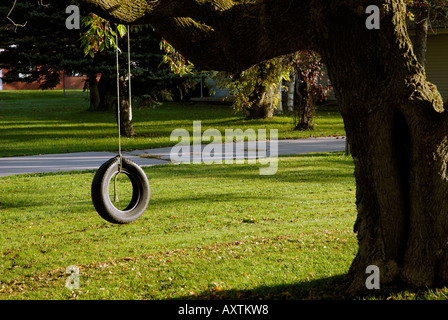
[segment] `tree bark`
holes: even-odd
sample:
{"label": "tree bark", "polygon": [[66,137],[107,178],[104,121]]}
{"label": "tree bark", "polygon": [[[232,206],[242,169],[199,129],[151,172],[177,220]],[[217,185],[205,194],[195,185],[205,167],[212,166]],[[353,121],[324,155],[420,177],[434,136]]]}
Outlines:
{"label": "tree bark", "polygon": [[427,6],[423,7],[417,8],[415,19],[416,26],[415,30],[414,51],[416,55],[417,59],[421,65],[425,68],[426,60],[427,36],[428,32],[429,18],[429,12]]}
{"label": "tree bark", "polygon": [[[150,1],[140,0],[136,1],[126,0],[80,0],[81,4],[85,10],[92,11],[114,22],[134,24],[148,23],[186,58],[191,61],[195,61],[196,67],[208,70],[219,70],[233,72],[239,72],[263,61],[282,55],[292,53],[300,49],[311,49],[311,45],[315,38],[313,30],[310,26],[316,23],[312,18],[319,14],[319,9],[312,14],[314,1],[306,0],[265,0],[253,1],[215,0],[172,0]],[[323,6],[316,0],[318,8]]]}
{"label": "tree bark", "polygon": [[107,111],[116,110],[116,104],[117,106],[116,99],[117,95],[116,90],[117,87],[115,78],[107,75],[102,74],[100,79],[98,83],[98,87],[100,98],[100,102],[97,110],[103,111]]}
{"label": "tree bark", "polygon": [[382,285],[402,281],[410,286],[425,287],[447,282],[446,244],[448,239],[448,225],[446,167],[448,145],[446,136],[447,124],[441,96],[427,80],[424,71],[414,55],[411,42],[405,28],[405,5],[401,2],[390,0],[388,10],[383,7],[380,30],[375,31],[362,28],[358,17],[348,10],[341,10],[327,15],[327,42],[319,48],[333,84],[343,118],[355,165],[358,215],[354,230],[358,233],[359,251],[350,269],[353,280],[351,290],[365,289],[366,267],[375,264],[380,268]]}
{"label": "tree bark", "polygon": [[273,117],[274,111],[278,102],[276,98],[278,94],[278,86],[269,85],[271,86],[260,88],[255,90],[254,95],[248,100],[254,101],[252,106],[244,109],[247,119],[270,119]]}
{"label": "tree bark", "polygon": [[[448,179],[447,172],[448,150],[448,118],[440,95],[434,86],[427,82],[423,66],[417,61],[405,24],[406,8],[402,0],[347,0],[343,1],[297,0],[261,0],[252,2],[224,0],[182,0],[182,5],[175,5],[179,0],[145,2],[146,13],[136,15],[124,5],[130,1],[82,0],[94,6],[99,13],[105,10],[104,3],[118,4],[114,10],[107,9],[109,16],[120,19],[122,11],[130,11],[126,21],[148,22],[191,61],[203,68],[235,71],[274,57],[302,49],[311,49],[320,53],[327,68],[344,122],[355,166],[357,217],[354,229],[358,237],[359,249],[350,269],[352,291],[365,290],[366,267],[373,264],[380,268],[381,286],[401,282],[409,286],[423,287],[448,284]],[[366,8],[371,4],[381,8],[381,26],[379,30],[366,28]]]}
{"label": "tree bark", "polygon": [[136,135],[130,116],[130,106],[128,100],[124,99],[121,99],[120,108],[120,119],[118,125],[120,125],[120,129],[121,135],[127,137],[131,137]]}
{"label": "tree bark", "polygon": [[[121,135],[127,137],[131,137],[136,135],[133,125],[131,116],[132,112],[129,100],[128,99],[129,94],[128,89],[128,85],[124,78],[125,77],[120,77],[120,118],[117,117],[118,124],[120,127],[120,131]],[[116,112],[118,110],[115,108]],[[118,116],[118,111],[117,114]],[[117,108],[117,104],[116,105]]]}
{"label": "tree bark", "polygon": [[[92,80],[89,75],[90,94],[90,111],[114,111],[117,116],[118,114],[117,109],[118,105],[117,100],[116,83],[116,79],[106,75],[102,75],[97,85],[96,76],[95,74]],[[129,101],[127,100],[128,94],[127,83],[122,77],[120,80],[120,118],[117,117],[117,123],[120,127],[121,136],[131,137],[136,135],[131,118],[131,111]],[[95,109],[92,109],[92,104],[94,104]]]}
{"label": "tree bark", "polygon": [[97,111],[100,103],[100,94],[98,88],[97,75],[95,74],[90,74],[88,75],[89,93],[89,98],[90,102],[89,111]]}
{"label": "tree bark", "polygon": [[310,83],[301,79],[302,77],[299,71],[299,78],[297,82],[297,90],[300,94],[298,96],[296,108],[295,113],[296,111],[297,122],[294,130],[306,130],[314,128],[314,118],[315,114],[316,106],[315,98]]}
{"label": "tree bark", "polygon": [[282,67],[280,64],[261,62],[258,67],[257,83],[254,87],[252,92],[248,100],[250,103],[249,107],[242,107],[247,119],[270,119],[273,117],[274,111],[277,107],[280,99],[279,92],[279,84],[273,79],[280,79]]}

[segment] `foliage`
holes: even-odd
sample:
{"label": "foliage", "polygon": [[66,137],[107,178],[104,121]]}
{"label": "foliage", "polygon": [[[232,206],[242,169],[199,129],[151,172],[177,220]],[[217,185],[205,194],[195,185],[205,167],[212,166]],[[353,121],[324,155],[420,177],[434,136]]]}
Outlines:
{"label": "foliage", "polygon": [[291,64],[297,79],[294,87],[295,91],[294,103],[292,107],[294,118],[294,130],[307,130],[314,129],[314,118],[317,100],[325,101],[331,88],[328,80],[327,84],[323,84],[324,68],[320,55],[313,51],[299,51],[292,55],[291,56]]}
{"label": "foliage", "polygon": [[[93,58],[97,52],[102,52],[107,49],[117,49],[116,39],[117,33],[121,38],[128,34],[128,28],[122,24],[115,24],[111,25],[109,21],[94,14],[90,13],[89,15],[83,18],[82,23],[86,30],[81,36],[80,41],[85,55],[89,55]],[[136,33],[150,26],[147,25],[134,25],[130,27],[130,32]]]}
{"label": "foliage", "polygon": [[[297,73],[301,73],[303,81],[307,82],[308,86],[312,89],[313,93],[323,99],[327,96],[332,87],[328,84],[323,86],[320,81],[324,75],[323,66],[320,56],[315,51],[299,51],[294,54],[278,57],[256,65],[238,74],[230,74],[226,72],[221,72],[209,73],[208,75],[215,79],[220,87],[229,89],[230,93],[235,98],[233,105],[234,109],[240,111],[247,110],[260,101],[257,99],[258,93],[271,87],[280,85],[284,81],[289,81],[291,72]],[[162,61],[171,67],[171,69],[174,73],[182,75],[194,72],[194,65],[183,57],[176,49],[169,44],[166,40],[162,39],[161,43],[161,47],[166,53]],[[274,105],[278,105],[281,95],[275,95],[272,102]]]}
{"label": "foliage", "polygon": [[[94,77],[99,74],[105,78],[113,78],[116,73],[115,52],[115,36],[124,37],[127,33],[127,26],[118,24],[113,24],[102,18],[93,14],[82,16],[81,30],[68,30],[65,26],[65,21],[67,17],[65,13],[66,3],[51,2],[48,6],[42,6],[31,0],[19,0],[10,16],[17,22],[27,21],[26,27],[15,28],[6,18],[14,0],[9,0],[4,4],[0,5],[0,21],[5,23],[1,28],[0,40],[5,44],[1,47],[7,50],[0,52],[0,67],[8,70],[3,79],[4,82],[25,81],[29,82],[40,81],[40,89],[49,89],[54,87],[61,81],[61,72],[68,74],[93,75]],[[186,91],[197,86],[191,78],[179,79],[179,75],[173,75],[167,67],[160,66],[163,54],[159,47],[160,37],[147,25],[130,26],[131,33],[133,89],[133,95],[149,95],[153,101],[166,96],[167,91],[172,99],[182,99]],[[123,53],[120,57],[121,74],[127,74],[127,55]],[[110,94],[105,88],[110,88],[110,84],[100,88],[101,99]]]}
{"label": "foliage", "polygon": [[[82,34],[80,39],[85,55],[89,55],[93,58],[98,52],[102,52],[106,49],[117,49],[116,36],[124,37],[128,32],[127,26],[120,24],[112,24],[107,20],[91,12],[89,15],[83,18],[82,25],[87,29]],[[192,66],[191,62],[187,62],[166,40],[161,39],[160,44],[160,49],[165,51],[166,54],[161,61],[170,65],[175,73],[182,73],[182,74],[190,72],[192,68],[188,68],[188,64]],[[129,31],[137,33],[144,29],[149,28],[149,25],[131,25]],[[119,47],[118,50],[122,50]]]}
{"label": "foliage", "polygon": [[171,45],[163,38],[160,43],[160,47],[165,53],[162,62],[170,67],[170,70],[176,74],[178,74],[181,76],[193,73],[194,66],[191,62],[187,60]]}
{"label": "foliage", "polygon": [[[1,34],[4,52],[0,52],[0,67],[8,70],[3,79],[5,82],[22,81],[30,82],[38,81],[42,89],[53,88],[60,80],[60,72],[75,73],[92,67],[86,60],[82,61],[82,54],[77,41],[80,33],[65,28],[65,5],[55,2],[47,6],[42,6],[31,0],[22,0],[17,2],[10,16],[16,21],[26,22],[25,26],[16,28],[7,20],[2,27]],[[6,0],[0,6],[0,20],[4,18],[12,6],[13,0]]]}
{"label": "foliage", "polygon": [[[331,87],[329,84],[323,85],[321,81],[324,74],[323,67],[320,56],[315,51],[299,51],[292,54],[275,58],[263,63],[257,64],[237,75],[230,75],[227,73],[219,73],[217,77],[219,85],[228,88],[235,98],[234,107],[237,110],[245,110],[249,109],[259,101],[253,97],[257,95],[257,91],[260,86],[266,90],[270,87],[280,85],[285,81],[290,81],[290,74],[300,74],[300,81],[306,83],[306,86],[312,90],[312,94],[322,99],[326,97]],[[277,106],[282,95],[275,95],[273,103]],[[287,87],[282,87],[282,90],[287,90]]]}
{"label": "foliage", "polygon": [[[102,55],[97,55],[94,59],[84,57],[88,50],[94,51],[100,47],[86,48],[85,38],[80,42],[81,32],[90,24],[101,24],[100,18],[94,20],[92,16],[83,17],[84,24],[82,30],[70,30],[65,27],[65,20],[67,16],[65,12],[66,4],[53,2],[45,6],[39,5],[31,0],[22,0],[17,2],[13,12],[14,15],[20,15],[22,20],[27,22],[26,27],[16,28],[6,28],[2,36],[9,45],[2,47],[6,50],[0,53],[0,66],[8,70],[4,78],[6,82],[23,81],[31,82],[38,81],[41,89],[51,89],[59,83],[61,71],[67,74],[94,75],[101,74],[106,75],[115,73],[115,58],[113,54],[104,50]],[[90,33],[90,38],[96,39],[102,36],[100,28]],[[111,45],[110,40],[114,41],[113,37],[106,42],[97,44],[103,49]],[[12,0],[7,0],[10,2],[4,7],[0,7],[0,16],[8,9]],[[85,48],[81,50],[81,42]]]}
{"label": "foliage", "polygon": [[429,18],[430,22],[435,25],[439,25],[448,26],[448,0],[405,0],[405,4],[408,6],[408,10],[407,14],[411,21],[415,19],[415,10],[423,9],[428,10]]}
{"label": "foliage", "polygon": [[[185,95],[196,87],[197,83],[195,77],[192,73],[192,65],[185,61],[178,62],[177,59],[183,58],[164,40],[154,34],[149,25],[133,25],[128,28],[133,35],[130,45],[134,48],[131,52],[133,82],[138,84],[137,90],[133,90],[134,93],[145,96],[140,99],[153,105],[159,100],[183,100]],[[94,14],[91,14],[83,19],[83,25],[86,29],[81,38],[81,43],[85,54],[94,57],[108,50],[117,48],[116,38],[117,34],[121,38],[127,35],[128,31],[127,26],[120,24],[112,24],[107,20]],[[148,33],[151,38],[150,41],[154,38],[158,39],[159,46],[149,45],[147,41]],[[181,79],[181,77],[186,74],[191,76]],[[145,91],[142,87],[150,88]],[[120,45],[117,50],[121,51]],[[152,59],[150,64],[147,62]],[[126,69],[123,73],[127,73]]]}
{"label": "foliage", "polygon": [[[105,20],[98,16],[94,14],[89,14],[87,17],[83,18],[82,24],[88,30],[83,33],[80,39],[81,45],[83,49],[85,55],[90,55],[93,59],[95,54],[99,51],[103,51],[107,48],[115,48],[116,44],[115,39],[116,31],[111,28],[109,21]],[[117,30],[122,30],[122,28],[117,28]],[[123,35],[121,32],[120,34],[122,37]]]}
{"label": "foliage", "polygon": [[295,53],[291,55],[291,66],[296,72],[300,72],[302,79],[307,83],[309,88],[312,90],[312,94],[318,97],[322,100],[327,97],[332,87],[329,83],[325,84],[321,82],[325,73],[323,68],[324,68],[320,55],[317,52],[309,50],[303,51],[303,50]]}
{"label": "foliage", "polygon": [[[290,76],[291,67],[285,64],[286,57],[278,57],[263,63],[255,65],[248,69],[236,75],[225,73],[220,73],[216,75],[219,85],[222,87],[228,88],[235,99],[233,106],[236,110],[246,110],[251,108],[254,104],[259,102],[256,98],[260,91],[266,91],[271,86],[278,86],[282,80],[289,80]],[[275,95],[273,102],[277,106],[281,95]],[[259,89],[261,86],[262,90]]]}

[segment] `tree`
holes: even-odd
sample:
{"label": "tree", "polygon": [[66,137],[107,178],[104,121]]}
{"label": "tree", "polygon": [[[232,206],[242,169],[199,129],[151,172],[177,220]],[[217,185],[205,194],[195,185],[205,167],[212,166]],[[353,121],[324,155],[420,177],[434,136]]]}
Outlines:
{"label": "tree", "polygon": [[[85,58],[79,39],[82,33],[78,30],[70,30],[64,27],[67,16],[65,12],[66,4],[58,2],[53,2],[42,5],[35,1],[27,0],[18,1],[11,12],[14,1],[10,0],[0,6],[0,17],[4,22],[2,36],[3,50],[0,54],[0,67],[8,70],[3,79],[6,82],[24,81],[29,82],[39,81],[41,89],[52,89],[61,81],[61,73],[87,75],[90,88],[90,111],[114,109],[108,105],[115,95],[114,91],[109,90],[111,85],[105,85],[107,76],[115,74],[115,56],[113,52],[93,58]],[[17,28],[5,18],[10,11],[11,16],[15,21],[19,21],[25,26]],[[104,75],[100,79],[100,84],[96,83],[99,74]]]}
{"label": "tree", "polygon": [[[131,29],[121,25],[112,27],[109,22],[93,14],[91,14],[84,18],[83,23],[88,29],[81,37],[81,41],[85,54],[95,58],[95,53],[100,52],[99,56],[104,56],[111,53],[105,49],[115,48],[115,72],[103,72],[100,81],[107,81],[107,86],[101,86],[102,82],[97,85],[96,74],[89,75],[89,82],[91,89],[90,94],[96,96],[96,91],[101,91],[109,93],[97,102],[106,105],[106,109],[114,109],[117,113],[117,124],[120,128],[120,134],[127,137],[131,137],[136,135],[132,121],[132,113],[130,91],[128,83],[123,75],[123,68],[120,62],[119,51],[122,51],[118,45],[118,36],[123,37],[126,33],[130,34]],[[128,51],[128,69],[130,64],[130,55]],[[129,83],[131,75],[127,75]],[[128,43],[130,47],[130,37]],[[130,73],[127,69],[125,72]]]}
{"label": "tree", "polygon": [[[295,130],[313,129],[314,121],[316,98],[325,99],[332,86],[319,83],[324,74],[320,56],[315,51],[302,51],[264,61],[236,74],[225,72],[211,72],[207,75],[217,81],[219,86],[229,89],[235,100],[233,104],[234,109],[243,111],[247,119],[270,119],[274,114],[275,109],[280,105],[282,98],[281,89],[285,88],[283,82],[287,83],[288,100],[281,112],[294,112]],[[184,57],[163,38],[162,45],[165,51],[164,62],[168,64],[173,72],[183,75],[194,73],[194,65]]]}
{"label": "tree", "polygon": [[228,88],[235,98],[234,109],[243,111],[247,119],[268,119],[272,118],[281,98],[279,85],[283,79],[288,78],[290,68],[285,65],[286,57],[280,57],[261,62],[235,75],[227,73],[219,73],[216,77],[220,86]]}
{"label": "tree", "polygon": [[415,23],[415,30],[414,51],[419,62],[424,68],[426,61],[426,49],[428,30],[430,24],[435,26],[448,24],[448,0],[406,0],[409,10],[408,15]]}
{"label": "tree", "polygon": [[[51,89],[60,83],[62,73],[86,75],[90,96],[89,111],[110,111],[116,109],[116,75],[115,38],[109,33],[115,26],[97,16],[89,15],[82,17],[83,22],[81,30],[68,30],[65,26],[67,3],[45,1],[45,6],[33,0],[8,0],[0,6],[1,31],[0,36],[0,48],[6,49],[0,53],[0,67],[8,70],[2,80],[8,82],[22,81],[31,82],[38,81],[41,89]],[[175,93],[191,84],[191,80],[172,76],[168,67],[159,67],[163,54],[160,49],[161,37],[151,29],[146,28],[145,32],[139,32],[143,27],[132,26],[131,46],[133,85],[133,96],[142,95],[157,99],[161,90],[176,89]],[[125,118],[126,114],[132,115],[127,97],[127,85],[122,81],[122,111],[121,132],[126,136],[136,135],[131,121]],[[119,56],[120,74],[127,75],[127,39],[121,39],[120,46],[124,52]],[[107,46],[105,41],[100,41],[103,34],[109,35]],[[14,25],[8,18],[22,25],[22,27]],[[126,27],[122,26],[122,36],[126,35]]]}
{"label": "tree", "polygon": [[[0,54],[0,67],[10,70],[4,76],[4,82],[23,81],[30,82],[39,81],[41,89],[52,88],[60,82],[60,72],[74,60],[70,54],[76,53],[75,43],[69,36],[68,30],[64,28],[55,28],[54,25],[65,24],[63,13],[65,8],[62,4],[52,8],[42,6],[33,1],[20,1],[16,3],[10,0],[0,6],[0,18],[2,23],[1,44],[4,50]],[[14,26],[8,19],[19,21],[24,26]],[[53,14],[60,10],[61,14]],[[58,45],[60,50],[55,50]]]}
{"label": "tree", "polygon": [[[344,122],[355,165],[357,217],[354,229],[358,235],[359,250],[350,268],[351,290],[365,289],[366,269],[370,264],[380,268],[382,287],[402,281],[405,285],[420,287],[448,284],[448,174],[448,117],[441,97],[435,86],[427,81],[423,67],[417,61],[406,27],[406,6],[402,0],[357,0],[347,1],[283,0],[234,1],[230,0],[161,0],[156,2],[115,0],[81,0],[87,10],[92,10],[109,19],[129,23],[148,23],[187,58],[202,68],[238,72],[262,61],[301,50],[314,50],[320,54],[327,68]],[[380,29],[366,28],[366,8],[371,5],[379,6],[381,12]]]}
{"label": "tree", "polygon": [[[283,80],[287,78],[290,67],[285,65],[286,57],[274,58],[268,61],[264,61],[241,72],[234,74],[226,72],[210,72],[208,76],[216,81],[219,87],[228,89],[235,98],[233,105],[234,109],[243,112],[247,119],[268,119],[272,118],[275,109],[279,104],[280,96],[279,83]],[[164,57],[164,62],[168,64],[173,72],[183,74],[192,74],[195,70],[194,65],[183,56],[164,39],[162,45],[166,53]],[[200,73],[204,74],[204,70]]]}
{"label": "tree", "polygon": [[[160,99],[177,100],[184,100],[197,85],[197,79],[201,74],[193,71],[193,65],[176,52],[172,46],[154,32],[149,25],[133,25],[130,29],[131,34],[130,47],[131,70],[133,87],[133,95],[144,96],[144,101],[152,103]],[[117,47],[115,35],[119,35],[119,53],[120,74],[128,74],[128,53],[126,39],[120,39],[127,36],[127,27],[122,24],[112,24],[108,21],[91,13],[90,15],[83,19],[83,23],[86,27],[81,36],[82,47],[86,55],[95,58],[113,53],[114,61],[116,60],[115,50]],[[111,86],[116,86],[116,66],[115,64],[109,78],[113,78]]]}
{"label": "tree", "polygon": [[252,79],[248,79],[248,85],[245,85],[245,90],[250,89],[247,93],[247,100],[242,104],[242,108],[245,113],[247,119],[271,119],[278,104],[280,97],[279,84],[284,77],[282,64],[275,58],[268,61],[264,61],[250,68],[255,73],[252,77]]}
{"label": "tree", "polygon": [[293,109],[294,109],[295,123],[295,130],[305,130],[314,128],[314,119],[317,99],[325,99],[331,87],[328,83],[324,85],[319,82],[322,78],[324,74],[321,58],[315,51],[309,50],[305,51],[301,50],[292,55],[291,65],[296,74],[296,86],[295,90],[297,93]]}
{"label": "tree", "polygon": [[[84,57],[84,53],[81,48],[79,39],[81,35],[80,30],[70,30],[64,27],[67,16],[65,12],[66,6],[62,3],[49,3],[44,6],[29,0],[23,0],[15,3],[12,11],[13,17],[19,16],[27,23],[23,27],[11,29],[7,32],[9,45],[0,54],[0,66],[9,70],[2,79],[6,82],[24,81],[29,82],[39,81],[41,89],[51,89],[61,82],[61,73],[74,74],[78,73],[88,75],[88,83],[90,90],[90,105],[89,110],[93,111],[100,110],[114,110],[116,105],[116,77],[115,56],[112,52],[104,52],[93,59]],[[135,135],[131,120],[122,119],[122,132],[125,137]],[[1,13],[11,9],[14,1],[8,1],[8,7],[1,7]],[[122,116],[126,115],[129,104],[122,102]],[[100,81],[97,83],[97,76],[101,74]],[[1,17],[6,17],[6,14],[0,14]]]}
{"label": "tree", "polygon": [[[326,96],[329,86],[322,86],[319,82],[323,74],[322,67],[318,54],[312,51],[299,51],[295,53],[263,61],[236,75],[231,75],[222,72],[218,78],[218,82],[222,86],[229,88],[235,97],[234,108],[243,111],[248,119],[270,119],[282,98],[281,92],[283,81],[288,82],[287,92],[289,99],[282,111],[292,112],[298,121],[295,125],[295,130],[312,129],[314,124],[315,104],[316,96]],[[299,99],[294,99],[296,95]]]}

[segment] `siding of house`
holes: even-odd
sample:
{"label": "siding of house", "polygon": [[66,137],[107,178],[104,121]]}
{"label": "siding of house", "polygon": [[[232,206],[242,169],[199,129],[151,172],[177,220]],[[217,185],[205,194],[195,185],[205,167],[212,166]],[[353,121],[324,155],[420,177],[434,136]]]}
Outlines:
{"label": "siding of house", "polygon": [[444,101],[448,100],[448,32],[442,33],[428,35],[427,49],[426,56],[426,71],[428,80],[436,85],[439,91],[443,95]]}
{"label": "siding of house", "polygon": [[[428,81],[436,85],[445,102],[448,100],[448,29],[440,29],[435,32],[428,34],[426,58],[426,72]],[[336,99],[333,90],[329,93],[328,99],[331,100]],[[328,77],[325,73],[322,81],[319,82],[322,84],[327,83]],[[414,32],[411,32],[412,38]]]}

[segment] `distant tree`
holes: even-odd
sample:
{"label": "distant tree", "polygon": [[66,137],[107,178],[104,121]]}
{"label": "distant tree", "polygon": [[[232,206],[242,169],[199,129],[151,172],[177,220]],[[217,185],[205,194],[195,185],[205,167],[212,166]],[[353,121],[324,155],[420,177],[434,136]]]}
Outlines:
{"label": "distant tree", "polygon": [[[312,129],[314,119],[316,99],[325,98],[330,88],[328,84],[319,83],[323,75],[323,65],[318,54],[312,51],[299,51],[293,54],[282,56],[261,62],[239,73],[220,72],[214,76],[221,87],[228,88],[235,99],[233,106],[237,110],[243,111],[247,119],[268,119],[272,117],[282,98],[280,90],[285,89],[291,98],[289,104],[282,108],[282,112],[293,112],[295,119],[295,130]],[[282,88],[282,82],[290,84]]]}
{"label": "distant tree", "polygon": [[328,95],[331,86],[329,82],[325,83],[323,82],[324,70],[324,66],[318,53],[311,50],[302,50],[291,55],[291,60],[290,64],[292,68],[295,81],[293,111],[295,119],[294,126],[295,124],[294,130],[305,130],[314,128],[314,119],[316,107],[316,102],[325,100]]}
{"label": "distant tree", "polygon": [[[91,56],[80,40],[81,36],[87,33],[92,25],[96,24],[97,28],[90,30],[97,32],[103,28],[115,27],[105,20],[89,15],[82,16],[84,23],[80,30],[68,30],[65,26],[67,3],[55,1],[46,1],[46,5],[40,5],[38,1],[28,0],[19,0],[14,5],[14,0],[5,0],[0,3],[0,48],[5,49],[0,55],[0,67],[8,70],[2,80],[6,82],[22,81],[29,82],[38,81],[41,89],[52,89],[61,81],[61,72],[86,75],[88,79],[87,85],[90,89],[90,110],[113,110],[115,106],[114,101],[116,94],[116,68],[114,48],[115,42],[108,50],[104,44],[96,44],[101,47],[100,53]],[[175,98],[182,95],[185,91],[178,93],[182,89],[192,85],[192,82],[171,73],[169,67],[160,66],[163,56],[160,46],[161,37],[148,27],[144,32],[137,32],[141,29],[133,27],[131,39],[132,71],[135,95],[149,95],[154,99],[161,98],[160,92],[173,91],[169,95]],[[119,46],[123,51],[120,57],[121,74],[127,74],[127,39],[123,39]],[[23,27],[17,27],[6,17],[11,10],[10,18],[17,23],[27,24]],[[113,36],[107,40],[114,40]]]}
{"label": "distant tree", "polygon": [[408,17],[414,22],[415,26],[414,51],[419,62],[425,68],[426,60],[426,52],[428,31],[429,27],[448,26],[448,0],[408,0],[406,1],[408,8]]}
{"label": "distant tree", "polygon": [[[61,74],[78,74],[87,76],[86,87],[90,94],[89,111],[115,110],[117,93],[115,43],[115,32],[117,25],[92,14],[82,16],[81,30],[65,28],[67,16],[66,11],[67,3],[51,1],[44,5],[32,0],[6,0],[0,4],[0,48],[4,49],[0,54],[0,67],[8,70],[3,76],[3,82],[39,82],[39,89],[51,89],[61,82]],[[148,26],[131,26],[131,66],[133,96],[143,96],[140,100],[153,102],[163,98],[182,99],[186,91],[195,87],[196,83],[192,77],[181,77],[172,73],[168,65],[161,65],[164,54],[160,46],[161,38]],[[129,115],[129,122],[123,118],[121,122],[124,135],[131,136],[135,134],[132,124],[132,110],[127,110],[130,106],[127,96],[128,67],[127,62],[127,39],[121,39],[127,33],[125,25],[118,25],[120,31],[120,41],[119,45],[121,52],[119,56],[120,74],[124,76],[121,85],[123,99],[120,104],[124,108],[121,113],[122,117]],[[23,27],[16,26],[20,21]],[[145,27],[145,32],[139,32]]]}
{"label": "distant tree", "polygon": [[68,74],[80,74],[87,75],[90,88],[90,110],[108,110],[107,102],[113,94],[110,90],[110,86],[101,81],[97,83],[98,74],[104,75],[103,81],[114,71],[114,56],[110,54],[100,56],[93,60],[85,58],[79,40],[82,33],[78,30],[70,30],[65,27],[66,13],[66,4],[54,1],[44,6],[35,1],[29,0],[23,0],[17,1],[11,14],[15,21],[26,21],[26,26],[17,28],[5,18],[14,4],[14,0],[5,0],[0,6],[0,17],[3,27],[2,38],[2,47],[4,51],[0,53],[0,67],[8,70],[3,77],[3,81],[8,82],[22,81],[27,82],[38,81],[40,89],[52,89],[61,81],[61,72]]}
{"label": "distant tree", "polygon": [[[2,27],[1,38],[1,44],[4,51],[0,53],[0,67],[9,70],[3,78],[4,82],[20,81],[31,82],[38,81],[42,89],[53,87],[61,81],[59,71],[64,70],[65,66],[71,62],[76,54],[76,40],[71,39],[66,28],[55,28],[55,26],[65,26],[65,20],[62,13],[65,13],[65,6],[58,4],[50,6],[41,6],[36,1],[22,0],[17,2],[9,17],[7,16],[14,4],[14,0],[4,0],[0,6],[0,19]],[[25,27],[15,27],[10,20],[26,22]],[[53,14],[60,10],[61,14]],[[82,52],[78,49],[78,53]]]}
{"label": "distant tree", "polygon": [[[120,76],[119,81],[121,117],[120,121],[121,131],[126,136],[131,136],[135,134],[132,124],[132,115],[131,102],[129,98],[129,77],[131,77],[132,89],[132,96],[139,95],[146,101],[152,103],[161,98],[172,99],[178,95],[181,101],[184,94],[196,86],[197,81],[191,77],[181,77],[187,72],[188,68],[186,64],[177,70],[175,61],[168,61],[170,56],[162,53],[161,49],[169,51],[170,46],[159,37],[155,37],[154,33],[148,25],[134,25],[128,28],[122,24],[112,24],[107,20],[92,13],[83,19],[84,29],[80,39],[82,48],[85,55],[90,57],[94,60],[113,55],[115,61],[113,69],[102,74],[98,86],[99,90],[108,90],[109,94],[105,95],[108,99],[103,102],[107,105],[106,110],[117,106],[116,98],[117,84],[116,51],[118,47],[119,56]],[[130,33],[130,49],[127,38]],[[131,68],[131,76],[128,69],[130,62]],[[129,59],[128,49],[130,53]]]}
{"label": "distant tree", "polygon": [[280,57],[259,63],[244,71],[236,74],[226,73],[225,72],[219,73],[215,76],[219,86],[229,89],[231,94],[235,97],[235,101],[233,107],[237,110],[243,111],[247,119],[268,119],[272,117],[278,105],[281,98],[279,84],[285,79],[289,79],[289,68],[284,68],[284,63],[285,57]]}

